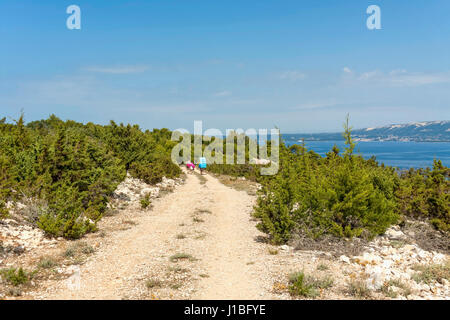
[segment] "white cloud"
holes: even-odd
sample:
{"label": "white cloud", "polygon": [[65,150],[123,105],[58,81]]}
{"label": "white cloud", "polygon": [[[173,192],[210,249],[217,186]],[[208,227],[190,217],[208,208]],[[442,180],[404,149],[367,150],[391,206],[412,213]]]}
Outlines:
{"label": "white cloud", "polygon": [[[146,114],[156,113],[167,114],[180,113],[180,114],[200,112],[212,112],[215,105],[200,98],[192,98],[188,100],[179,101],[179,99],[166,99],[173,96],[172,88],[167,89],[161,96],[149,91],[111,86],[94,76],[89,75],[67,77],[60,76],[45,80],[27,82],[22,84],[18,89],[17,96],[15,100],[26,106],[44,106],[54,108],[56,114],[59,108],[77,110],[95,110],[102,113],[108,114],[111,112],[116,112]],[[0,105],[5,99],[0,96]]]}
{"label": "white cloud", "polygon": [[85,68],[84,70],[91,72],[99,73],[112,74],[127,74],[140,73],[144,72],[150,68],[147,66],[141,65],[137,65],[135,66],[116,66],[106,67],[94,66]]}
{"label": "white cloud", "polygon": [[450,74],[435,74],[413,73],[409,73],[405,72],[398,74],[399,73],[394,74],[390,74],[388,79],[393,85],[398,86],[416,86],[450,82]]}
{"label": "white cloud", "polygon": [[339,105],[339,103],[334,99],[329,99],[327,100],[309,102],[298,104],[294,107],[291,108],[291,110],[302,110],[317,109],[322,108],[333,107]]}
{"label": "white cloud", "polygon": [[398,70],[393,70],[388,74],[393,75],[397,75],[406,74],[407,72],[407,70],[403,69],[396,69]]}
{"label": "white cloud", "polygon": [[412,72],[402,69],[393,70],[389,72],[383,72],[379,70],[376,70],[365,72],[359,74],[352,72],[347,66],[343,71],[351,77],[344,77],[343,80],[352,82],[354,81],[364,83],[382,85],[393,87],[409,87],[445,83],[450,82],[450,73],[434,73]]}
{"label": "white cloud", "polygon": [[230,91],[229,91],[226,90],[222,91],[214,93],[214,97],[226,97],[232,95],[232,92]]}
{"label": "white cloud", "polygon": [[376,70],[368,71],[360,73],[353,72],[350,68],[346,67],[342,69],[345,75],[340,79],[349,84],[362,83],[382,85],[393,87],[412,87],[450,82],[450,72],[437,72],[433,73],[417,72],[410,72],[404,69],[398,69],[387,72]]}
{"label": "white cloud", "polygon": [[376,78],[380,79],[384,76],[383,75],[381,72],[377,71],[371,71],[369,72],[365,72],[360,75],[358,79],[361,80],[365,80],[378,79]]}
{"label": "white cloud", "polygon": [[343,69],[343,73],[344,72],[348,74],[351,74],[352,72],[353,71],[349,68],[347,67],[344,67]]}
{"label": "white cloud", "polygon": [[280,79],[287,80],[295,81],[298,80],[302,80],[306,78],[307,76],[306,74],[298,71],[286,71],[279,75]]}

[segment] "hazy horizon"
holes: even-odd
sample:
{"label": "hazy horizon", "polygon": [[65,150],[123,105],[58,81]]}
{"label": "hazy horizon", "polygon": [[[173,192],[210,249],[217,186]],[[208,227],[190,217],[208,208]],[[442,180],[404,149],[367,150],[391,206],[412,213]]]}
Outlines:
{"label": "hazy horizon", "polygon": [[[138,124],[142,130],[146,130],[161,129],[165,128],[170,130],[185,129],[192,133],[194,132],[193,127],[193,123],[183,128],[152,127],[141,127],[138,123],[130,122],[126,122],[116,121],[112,119],[103,122],[83,121],[79,121],[69,118],[62,118],[55,114],[50,114],[46,117],[34,119],[28,119],[26,114],[24,112],[24,119],[26,124],[36,121],[44,120],[48,118],[53,115],[60,119],[64,121],[73,120],[85,124],[91,122],[95,124],[104,125],[108,125],[112,120],[118,124],[122,123],[125,125],[134,125]],[[341,129],[334,131],[305,132],[299,131],[280,131],[280,133],[284,135],[293,134],[307,134],[336,133],[343,132],[344,121],[341,121]],[[421,121],[402,123],[389,123],[376,127],[372,127],[372,129],[386,127],[392,125],[402,125],[425,122],[450,122],[450,120],[433,120],[431,121]],[[271,128],[264,128],[260,126],[252,128],[216,128],[208,127],[203,125],[203,131],[210,129],[218,129],[225,133],[227,129],[233,130],[244,129],[242,130],[253,129],[273,129]],[[12,117],[0,114],[0,119],[5,117],[7,123],[14,123],[20,116],[22,112],[18,112],[16,116]],[[369,128],[367,127],[358,127],[353,124],[350,118],[350,124],[353,130],[361,130]]]}

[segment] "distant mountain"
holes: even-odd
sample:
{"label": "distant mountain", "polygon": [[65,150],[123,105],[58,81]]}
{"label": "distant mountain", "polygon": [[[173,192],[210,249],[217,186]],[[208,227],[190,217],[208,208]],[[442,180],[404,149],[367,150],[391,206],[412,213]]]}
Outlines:
{"label": "distant mountain", "polygon": [[[428,142],[450,142],[450,121],[431,121],[429,122],[421,122],[406,124],[395,124],[381,127],[360,129],[351,131],[353,138],[357,141],[405,141]],[[343,133],[321,133],[317,134],[286,134],[285,136],[291,139],[304,139],[307,141],[317,141],[344,140],[342,134]]]}

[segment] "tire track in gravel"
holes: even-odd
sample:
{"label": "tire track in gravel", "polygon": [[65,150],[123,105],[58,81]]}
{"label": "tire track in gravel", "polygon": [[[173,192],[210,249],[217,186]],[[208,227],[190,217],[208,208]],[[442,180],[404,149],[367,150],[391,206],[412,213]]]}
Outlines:
{"label": "tire track in gravel", "polygon": [[255,228],[256,223],[250,218],[255,199],[244,191],[238,191],[223,185],[215,178],[208,176],[203,190],[211,200],[205,209],[210,210],[212,215],[207,216],[204,228],[209,231],[207,236],[202,242],[202,250],[198,251],[205,271],[209,277],[202,279],[198,285],[198,289],[193,299],[240,299],[249,300],[273,298],[269,292],[271,285],[267,267],[264,263],[256,263],[266,256],[266,246],[255,241],[256,237],[264,235]]}
{"label": "tire track in gravel", "polygon": [[[147,290],[143,284],[150,274],[162,276],[174,263],[168,261],[173,254],[184,252],[192,254],[197,260],[193,262],[183,262],[178,263],[189,270],[191,280],[181,290],[188,292],[182,295],[176,293],[162,294],[155,288],[154,295],[166,299],[270,299],[270,280],[267,265],[254,262],[263,259],[266,246],[254,240],[261,234],[255,227],[250,215],[255,199],[243,191],[237,191],[222,184],[215,178],[205,174],[206,182],[202,184],[196,175],[188,174],[185,184],[178,186],[174,192],[154,201],[154,208],[147,214],[136,214],[136,225],[129,229],[108,234],[108,239],[86,263],[80,266],[80,287],[76,289],[69,289],[66,280],[54,281],[46,281],[42,289],[35,293],[34,298],[41,299],[141,299],[150,298],[141,292]],[[193,216],[198,208],[211,211],[202,217],[202,223],[193,223]],[[177,235],[187,232],[191,234],[188,239],[176,240]],[[202,233],[204,237],[193,237],[191,233],[197,234]]]}

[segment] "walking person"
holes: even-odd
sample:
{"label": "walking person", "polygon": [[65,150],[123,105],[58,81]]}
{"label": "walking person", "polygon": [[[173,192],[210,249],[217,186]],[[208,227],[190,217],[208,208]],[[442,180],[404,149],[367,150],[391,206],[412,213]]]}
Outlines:
{"label": "walking person", "polygon": [[203,170],[205,170],[207,166],[206,158],[205,157],[201,157],[199,160],[199,164],[198,166],[200,170],[201,175],[203,175]]}
{"label": "walking person", "polygon": [[188,169],[188,173],[190,171],[194,171],[195,169],[195,164],[190,161],[189,160],[186,164],[186,168]]}

